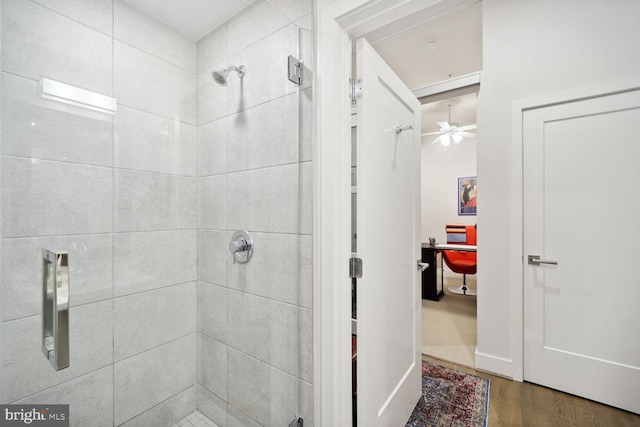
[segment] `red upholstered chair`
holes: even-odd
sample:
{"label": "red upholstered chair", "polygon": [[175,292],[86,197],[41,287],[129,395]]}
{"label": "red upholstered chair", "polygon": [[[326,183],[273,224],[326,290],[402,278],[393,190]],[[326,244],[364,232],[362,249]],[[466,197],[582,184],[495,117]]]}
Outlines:
{"label": "red upholstered chair", "polygon": [[[442,250],[442,258],[445,264],[454,272],[459,274],[463,274],[463,285],[460,287],[449,287],[448,290],[454,293],[469,295],[477,295],[476,291],[472,289],[468,289],[466,285],[466,274],[476,274],[477,270],[477,256],[475,251]],[[472,225],[446,224],[447,238],[447,243],[467,245],[476,245],[476,227]]]}

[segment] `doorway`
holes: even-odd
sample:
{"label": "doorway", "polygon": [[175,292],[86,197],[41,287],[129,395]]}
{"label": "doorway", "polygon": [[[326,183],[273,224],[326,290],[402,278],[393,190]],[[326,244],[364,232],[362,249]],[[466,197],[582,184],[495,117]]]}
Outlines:
{"label": "doorway", "polygon": [[[458,209],[459,178],[476,177],[476,129],[469,129],[459,141],[442,139],[442,123],[456,124],[462,127],[476,125],[476,103],[480,77],[478,72],[482,67],[482,5],[477,3],[424,23],[411,30],[373,42],[373,46],[421,101],[422,111],[422,137],[421,169],[422,225],[421,242],[428,243],[431,237],[439,243],[447,243],[446,224],[476,225],[476,215],[461,215]],[[443,274],[441,256],[437,255],[437,293],[443,292],[444,296],[437,301],[425,297],[422,301],[423,330],[422,335],[422,352],[427,355],[469,367],[474,367],[477,330],[476,296],[454,294],[448,288],[461,288],[463,281],[463,275],[452,272],[446,265]],[[476,275],[466,275],[468,289],[476,290]],[[470,74],[478,78],[465,80]]]}
{"label": "doorway", "polygon": [[[377,2],[355,0],[346,2],[319,2],[316,15],[316,33],[323,35],[317,39],[314,76],[323,76],[314,80],[315,105],[314,124],[314,165],[314,231],[318,233],[314,241],[314,308],[314,331],[318,339],[319,363],[315,368],[316,388],[316,421],[333,425],[348,425],[351,421],[351,360],[349,349],[351,345],[350,299],[351,289],[344,274],[351,247],[349,236],[350,220],[350,165],[349,122],[350,104],[344,96],[351,73],[351,41],[365,35],[386,33],[392,28],[394,34],[420,23],[427,22],[478,2],[471,0],[463,0],[427,5],[421,2],[398,3],[390,1]],[[406,21],[413,21],[409,27]],[[433,81],[442,80],[446,75]],[[380,10],[390,11],[381,14]]]}

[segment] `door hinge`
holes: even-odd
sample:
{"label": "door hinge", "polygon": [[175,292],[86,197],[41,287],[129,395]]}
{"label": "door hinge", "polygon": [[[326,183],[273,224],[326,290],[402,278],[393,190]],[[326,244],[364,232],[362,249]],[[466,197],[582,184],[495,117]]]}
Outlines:
{"label": "door hinge", "polygon": [[349,95],[351,100],[354,101],[361,98],[363,93],[363,84],[362,79],[349,79]]}
{"label": "door hinge", "polygon": [[355,257],[351,257],[349,261],[349,278],[361,278],[362,276],[362,259]]}
{"label": "door hinge", "polygon": [[291,55],[288,55],[288,79],[292,82],[297,85],[303,85],[303,61],[300,61]]}

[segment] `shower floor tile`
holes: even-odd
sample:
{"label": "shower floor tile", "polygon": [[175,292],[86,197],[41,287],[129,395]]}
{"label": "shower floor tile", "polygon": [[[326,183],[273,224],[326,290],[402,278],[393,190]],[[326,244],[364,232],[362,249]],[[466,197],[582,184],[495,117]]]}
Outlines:
{"label": "shower floor tile", "polygon": [[213,422],[200,412],[197,410],[192,413],[171,426],[172,427],[218,427],[218,425]]}

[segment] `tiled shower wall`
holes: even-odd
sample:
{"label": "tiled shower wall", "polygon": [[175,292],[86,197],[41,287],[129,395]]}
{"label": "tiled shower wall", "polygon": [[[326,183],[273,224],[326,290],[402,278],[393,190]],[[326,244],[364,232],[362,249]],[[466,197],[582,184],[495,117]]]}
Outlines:
{"label": "tiled shower wall", "polygon": [[[196,42],[163,25],[118,0],[3,0],[2,5],[2,366],[1,397],[2,403],[70,403],[72,426],[158,426],[185,416],[196,408],[197,342],[197,212]],[[68,250],[71,282],[70,311],[70,368],[55,372],[41,352],[41,248]],[[118,114],[111,116],[45,100],[36,95],[36,84],[42,76],[118,98]]]}
{"label": "tiled shower wall", "polygon": [[[156,426],[173,423],[198,407],[221,426],[288,425],[296,412],[304,416],[306,425],[312,425],[311,284],[311,196],[310,113],[311,88],[294,86],[285,79],[286,55],[298,52],[310,64],[311,0],[257,2],[197,43],[118,0],[2,0],[2,226],[0,402],[71,403],[73,426]],[[55,372],[41,353],[41,248],[69,250],[71,273],[71,367]],[[69,107],[37,97],[35,87],[42,76],[118,98],[118,111],[115,117]],[[232,264],[226,246],[234,229],[245,228],[253,233],[257,250],[249,265]],[[211,66],[243,63],[248,69],[242,86],[233,74],[226,89],[213,85],[208,72]]]}
{"label": "tiled shower wall", "polygon": [[[289,53],[311,64],[311,1],[262,1],[254,4],[198,41],[198,173],[199,177],[198,320],[198,409],[220,426],[288,426],[298,414],[304,417],[306,426],[313,425],[312,406],[311,173],[311,76],[307,68],[304,85],[299,87],[286,80],[286,66]],[[233,264],[227,246],[236,229],[250,230],[255,244],[254,256],[248,264]],[[241,82],[233,72],[225,89],[214,83],[210,75],[210,69],[243,64],[248,71]]]}

